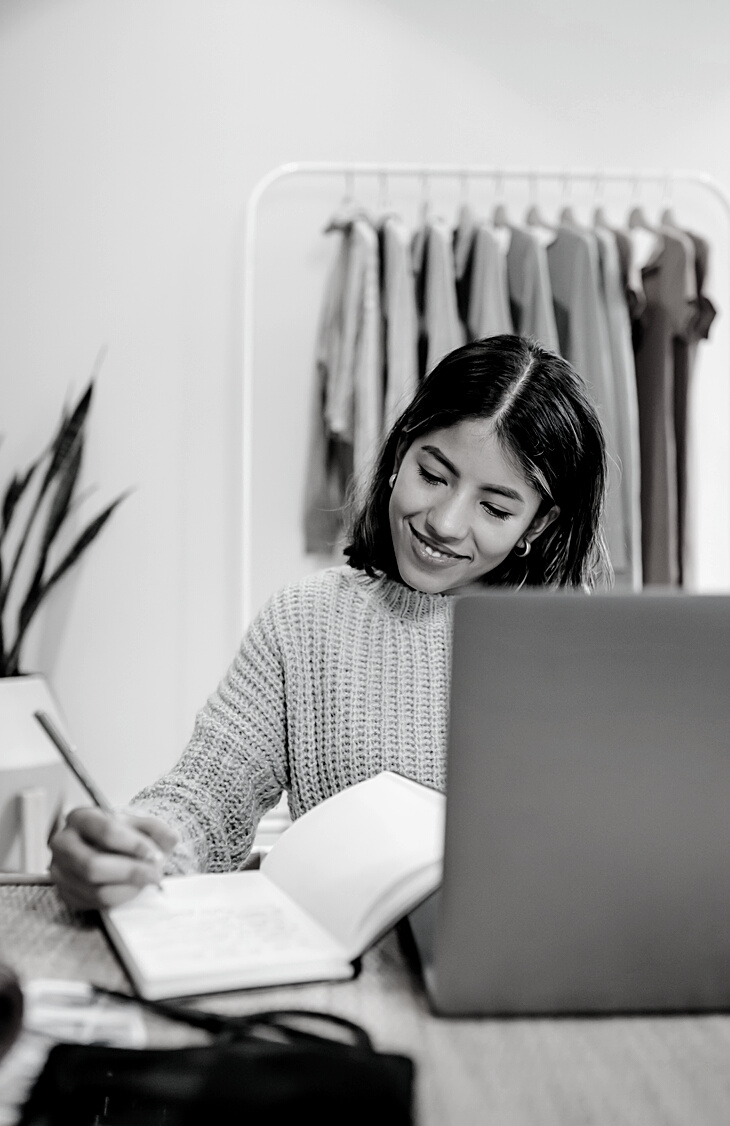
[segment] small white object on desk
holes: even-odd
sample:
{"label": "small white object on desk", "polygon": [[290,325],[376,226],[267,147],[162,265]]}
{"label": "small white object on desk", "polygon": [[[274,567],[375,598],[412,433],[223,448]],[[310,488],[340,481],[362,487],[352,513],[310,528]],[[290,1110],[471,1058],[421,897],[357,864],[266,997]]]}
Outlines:
{"label": "small white object on desk", "polygon": [[43,787],[36,786],[23,789],[18,796],[20,833],[20,866],[23,873],[40,873],[46,869],[47,847],[46,839],[48,822],[47,793]]}
{"label": "small white object on desk", "polygon": [[86,1044],[97,1043],[132,1048],[144,1048],[147,1043],[147,1030],[139,1007],[99,996],[88,983],[74,980],[34,979],[23,984],[24,1006],[23,1028],[17,1040],[0,1065],[0,1126],[16,1126],[20,1111],[54,1044],[61,1041]]}

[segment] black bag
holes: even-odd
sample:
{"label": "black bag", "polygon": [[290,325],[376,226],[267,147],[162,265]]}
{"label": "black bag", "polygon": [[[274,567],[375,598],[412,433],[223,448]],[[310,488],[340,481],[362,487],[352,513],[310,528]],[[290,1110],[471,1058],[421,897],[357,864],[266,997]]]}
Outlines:
{"label": "black bag", "polygon": [[[299,1119],[325,1126],[411,1126],[414,1065],[407,1056],[376,1052],[364,1028],[331,1014],[282,1009],[242,1018],[213,1018],[225,1029],[213,1043],[196,1048],[140,1050],[91,1045],[59,1044],[52,1049],[24,1107],[19,1126],[205,1126],[244,1122],[243,1113],[259,1113],[267,1126],[290,1126]],[[332,1036],[313,1030],[318,1026],[329,1027]]]}
{"label": "black bag", "polygon": [[6,965],[0,963],[0,1058],[7,1052],[14,1042],[21,1028],[24,1007],[23,996],[19,982],[14,972]]}

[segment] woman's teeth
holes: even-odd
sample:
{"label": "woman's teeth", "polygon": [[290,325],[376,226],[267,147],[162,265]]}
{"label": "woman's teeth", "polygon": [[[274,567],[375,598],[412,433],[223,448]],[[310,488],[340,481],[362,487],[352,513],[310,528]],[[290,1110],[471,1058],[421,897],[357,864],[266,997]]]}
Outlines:
{"label": "woman's teeth", "polygon": [[434,558],[441,559],[450,558],[454,557],[444,553],[437,551],[424,543],[423,546],[425,553]]}
{"label": "woman's teeth", "polygon": [[440,551],[428,544],[412,529],[414,539],[417,550],[420,554],[435,561],[453,562],[460,557],[453,553]]}

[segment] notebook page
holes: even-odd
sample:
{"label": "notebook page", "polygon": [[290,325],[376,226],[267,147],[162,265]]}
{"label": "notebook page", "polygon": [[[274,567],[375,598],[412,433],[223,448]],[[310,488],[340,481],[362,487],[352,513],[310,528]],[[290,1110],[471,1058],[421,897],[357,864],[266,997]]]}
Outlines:
{"label": "notebook page", "polygon": [[131,902],[106,912],[108,924],[129,954],[137,976],[158,992],[172,982],[189,982],[193,991],[201,991],[288,979],[287,968],[344,962],[342,951],[331,936],[258,871],[238,873],[174,877],[164,881],[164,891],[149,887]]}
{"label": "notebook page", "polygon": [[414,905],[408,889],[415,885],[418,895],[425,895],[438,884],[443,848],[445,795],[391,772],[383,772],[324,801],[292,824],[264,860],[260,870],[299,903],[339,941],[352,959],[383,929],[376,921],[372,934],[368,919],[378,902],[389,900],[389,909],[395,919],[400,915],[399,901],[404,903],[403,912]]}

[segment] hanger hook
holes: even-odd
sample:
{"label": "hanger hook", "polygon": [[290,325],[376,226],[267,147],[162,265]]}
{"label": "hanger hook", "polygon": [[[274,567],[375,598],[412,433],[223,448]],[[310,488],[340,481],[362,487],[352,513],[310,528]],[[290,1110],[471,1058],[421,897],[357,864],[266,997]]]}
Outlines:
{"label": "hanger hook", "polygon": [[531,203],[536,203],[538,195],[538,182],[537,173],[534,171],[530,171],[528,175],[528,190],[529,198]]}
{"label": "hanger hook", "polygon": [[674,191],[674,181],[671,173],[667,171],[664,176],[662,187],[662,197],[666,205],[668,205],[672,202]]}
{"label": "hanger hook", "polygon": [[664,225],[673,226],[676,224],[673,212],[673,194],[674,182],[670,172],[667,171],[662,182],[662,209],[660,223]]}
{"label": "hanger hook", "polygon": [[349,168],[345,170],[345,201],[349,203],[354,200],[354,174],[353,170]]}
{"label": "hanger hook", "polygon": [[569,172],[565,171],[562,177],[562,187],[563,195],[566,200],[570,200],[572,189],[572,178]]}
{"label": "hanger hook", "polygon": [[379,183],[379,210],[386,211],[389,206],[389,184],[387,172],[384,168],[379,173],[378,179]]}
{"label": "hanger hook", "polygon": [[430,178],[427,170],[423,170],[421,174],[421,202],[422,222],[426,221],[429,215],[430,209]]}
{"label": "hanger hook", "polygon": [[602,171],[598,170],[596,173],[594,181],[594,193],[596,201],[602,201],[605,193],[605,177]]}
{"label": "hanger hook", "polygon": [[469,174],[465,169],[460,174],[460,183],[462,202],[466,204],[469,198],[470,179]]}

